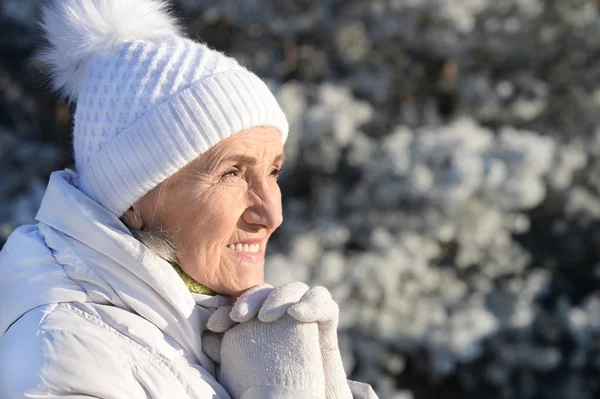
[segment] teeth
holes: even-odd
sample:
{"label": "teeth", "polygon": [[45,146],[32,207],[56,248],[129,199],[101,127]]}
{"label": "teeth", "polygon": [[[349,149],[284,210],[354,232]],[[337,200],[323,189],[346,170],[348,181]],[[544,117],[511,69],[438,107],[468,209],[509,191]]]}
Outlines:
{"label": "teeth", "polygon": [[227,246],[231,249],[242,252],[254,253],[258,253],[260,250],[260,244],[243,244],[238,243],[234,244],[230,244]]}

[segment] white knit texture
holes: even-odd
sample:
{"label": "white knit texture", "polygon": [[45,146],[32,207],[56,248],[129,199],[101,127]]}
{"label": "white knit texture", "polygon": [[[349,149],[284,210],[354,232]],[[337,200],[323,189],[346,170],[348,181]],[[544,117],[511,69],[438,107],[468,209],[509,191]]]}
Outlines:
{"label": "white knit texture", "polygon": [[[51,54],[55,70],[62,69],[53,76],[55,87],[63,87],[68,95],[76,96],[73,136],[75,164],[79,177],[79,189],[118,216],[154,187],[223,139],[243,130],[260,126],[277,127],[284,143],[288,133],[288,123],[278,103],[264,82],[233,59],[204,45],[177,35],[174,23],[166,13],[164,3],[148,0],[84,0],[85,7],[75,7],[72,0],[58,0],[51,8],[52,21],[43,21],[44,28],[56,30],[63,15],[65,25],[72,24],[71,29],[65,27],[62,32],[77,32],[77,43],[90,48],[77,66],[77,70],[84,70],[82,77],[66,84],[65,69],[58,65],[61,54],[68,52],[68,46],[59,46],[51,41],[52,47],[44,54]],[[165,32],[176,32],[158,37],[139,29],[124,30],[121,18],[115,18],[116,2],[141,4],[149,2],[136,16],[133,8],[129,19],[143,18],[148,22],[148,29],[156,29],[158,21],[165,21]],[[55,31],[45,33],[51,39],[61,32]],[[68,42],[69,38],[62,38],[61,43]],[[85,23],[99,26],[80,26]]]}
{"label": "white knit texture", "polygon": [[314,323],[300,323],[288,314],[273,322],[267,324],[257,319],[241,323],[224,333],[220,351],[220,371],[218,380],[234,398],[240,398],[252,387],[283,386],[311,394],[315,398],[326,398],[325,378],[319,345],[318,325]]}
{"label": "white knit texture", "polygon": [[[285,316],[290,316],[301,323],[317,323],[319,338],[318,343],[320,350],[325,379],[326,399],[353,399],[344,369],[338,342],[337,332],[339,319],[339,307],[325,287],[319,286],[311,288],[301,282],[293,282],[274,288],[267,284],[260,285],[247,291],[237,299],[233,306],[224,306],[212,314],[207,324],[208,329],[215,332],[225,332],[233,326],[232,322],[238,322],[242,324],[252,321],[255,317],[268,326]],[[212,353],[213,359],[221,357],[215,354],[215,348],[207,346],[206,350]],[[215,361],[221,362],[221,358]]]}

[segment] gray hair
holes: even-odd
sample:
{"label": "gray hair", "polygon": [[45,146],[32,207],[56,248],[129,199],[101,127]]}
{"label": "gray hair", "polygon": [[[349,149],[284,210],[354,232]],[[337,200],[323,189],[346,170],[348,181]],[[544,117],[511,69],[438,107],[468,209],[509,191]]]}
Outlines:
{"label": "gray hair", "polygon": [[[155,255],[165,260],[175,266],[178,266],[178,253],[172,240],[165,230],[161,229],[135,229],[124,223],[134,237],[144,245]],[[161,205],[164,198],[166,188],[165,184],[160,184],[154,189],[158,189],[158,194],[155,206],[155,212],[159,205]]]}
{"label": "gray hair", "polygon": [[129,228],[130,231],[134,238],[135,238],[148,248],[152,253],[172,264],[178,266],[177,259],[177,251],[173,242],[166,232],[162,229],[142,230]]}

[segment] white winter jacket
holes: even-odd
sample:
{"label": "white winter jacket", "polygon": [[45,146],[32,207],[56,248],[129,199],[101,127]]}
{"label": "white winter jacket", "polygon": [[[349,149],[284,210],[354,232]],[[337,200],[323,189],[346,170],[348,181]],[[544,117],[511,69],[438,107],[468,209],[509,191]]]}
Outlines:
{"label": "white winter jacket", "polygon": [[[228,302],[224,297],[191,294],[172,267],[163,260],[155,256],[133,237],[119,219],[83,194],[73,185],[74,173],[66,170],[53,173],[37,216],[38,224],[21,226],[13,232],[0,253],[0,398],[99,398],[103,399],[146,398],[229,398],[228,392],[215,379],[215,364],[201,350],[202,332],[212,311]],[[278,387],[276,391],[254,391],[254,397],[300,398],[305,395]],[[370,387],[354,385],[358,397],[369,397]]]}
{"label": "white winter jacket", "polygon": [[118,218],[87,197],[72,185],[73,173],[68,171],[53,172],[37,217],[39,224],[22,226],[12,233],[0,254],[0,399],[20,398],[91,397],[106,399],[141,398],[229,398],[228,392],[215,380],[215,364],[201,351],[201,338],[204,325],[212,310],[228,301],[223,297],[191,294],[172,267],[149,251],[131,235]]}

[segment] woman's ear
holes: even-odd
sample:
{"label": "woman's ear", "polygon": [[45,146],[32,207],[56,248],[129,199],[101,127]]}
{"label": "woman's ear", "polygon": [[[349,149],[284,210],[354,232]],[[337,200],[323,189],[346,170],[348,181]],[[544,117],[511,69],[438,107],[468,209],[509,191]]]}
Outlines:
{"label": "woman's ear", "polygon": [[120,219],[131,229],[141,230],[143,225],[141,216],[132,206],[127,210],[123,214]]}

